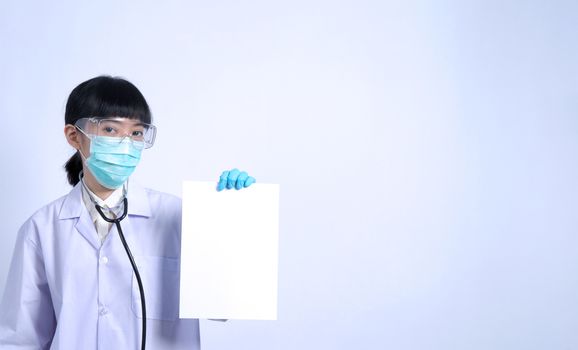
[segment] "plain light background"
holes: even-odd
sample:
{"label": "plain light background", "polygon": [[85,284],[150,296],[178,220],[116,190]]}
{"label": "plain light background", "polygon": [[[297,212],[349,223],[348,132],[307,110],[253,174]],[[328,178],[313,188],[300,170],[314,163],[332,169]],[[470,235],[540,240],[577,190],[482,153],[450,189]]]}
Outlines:
{"label": "plain light background", "polygon": [[261,182],[281,184],[279,286],[279,321],[202,322],[203,349],[494,349],[578,349],[578,299],[578,3],[574,1],[385,1],[152,1],[53,2],[4,0],[0,4],[0,33],[1,207],[0,282],[3,289],[17,229],[35,210],[69,191],[62,166],[72,153],[63,136],[64,108],[68,94],[79,83],[100,74],[121,75],[136,84],[147,98],[160,131],[154,148],[147,150],[134,178],[149,187],[179,195],[182,180],[216,180],[221,171],[235,166],[248,171]]}

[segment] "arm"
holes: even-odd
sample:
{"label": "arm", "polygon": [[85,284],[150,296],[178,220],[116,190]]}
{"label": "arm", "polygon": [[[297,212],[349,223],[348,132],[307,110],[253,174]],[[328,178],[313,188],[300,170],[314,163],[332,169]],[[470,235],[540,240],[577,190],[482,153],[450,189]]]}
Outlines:
{"label": "arm", "polygon": [[19,232],[14,251],[4,293],[0,307],[0,349],[48,349],[52,341],[56,325],[56,321],[46,275],[43,258],[40,249],[29,237],[29,231],[25,228],[34,226],[26,223]]}

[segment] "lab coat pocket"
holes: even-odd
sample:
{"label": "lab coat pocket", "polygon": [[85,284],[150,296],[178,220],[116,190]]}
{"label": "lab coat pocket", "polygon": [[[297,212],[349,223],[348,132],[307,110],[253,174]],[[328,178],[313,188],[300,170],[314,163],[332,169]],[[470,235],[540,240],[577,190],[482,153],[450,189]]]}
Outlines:
{"label": "lab coat pocket", "polygon": [[[136,261],[143,284],[146,304],[147,319],[170,320],[175,320],[178,318],[179,288],[179,259],[153,256],[135,256]],[[138,318],[142,318],[141,301],[137,280],[133,272],[132,289],[132,310]]]}

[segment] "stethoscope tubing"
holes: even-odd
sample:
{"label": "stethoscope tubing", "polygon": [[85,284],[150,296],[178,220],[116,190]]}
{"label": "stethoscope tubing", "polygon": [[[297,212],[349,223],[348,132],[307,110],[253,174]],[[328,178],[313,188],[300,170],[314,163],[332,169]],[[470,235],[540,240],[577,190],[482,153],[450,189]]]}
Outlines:
{"label": "stethoscope tubing", "polygon": [[124,208],[123,213],[120,217],[112,219],[108,218],[104,213],[102,209],[99,205],[95,203],[96,209],[103,219],[108,222],[116,225],[119,236],[129,259],[137,281],[141,300],[142,318],[142,327],[141,350],[145,350],[146,344],[146,310],[145,295],[143,285],[138,268],[135,261],[133,256],[124,236],[120,222],[126,217],[128,210],[128,201],[125,195],[123,200],[123,204]]}

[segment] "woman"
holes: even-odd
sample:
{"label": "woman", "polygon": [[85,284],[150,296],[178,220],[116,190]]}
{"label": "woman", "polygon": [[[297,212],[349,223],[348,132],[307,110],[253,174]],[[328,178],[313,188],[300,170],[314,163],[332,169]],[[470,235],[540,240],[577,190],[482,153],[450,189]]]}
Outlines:
{"label": "woman", "polygon": [[[0,309],[0,349],[137,349],[141,347],[142,315],[139,284],[122,242],[122,232],[137,264],[144,287],[146,305],[146,343],[148,349],[196,349],[200,348],[198,320],[178,318],[181,217],[181,201],[177,197],[140,187],[128,179],[138,163],[143,150],[154,145],[156,129],[151,123],[151,114],[147,103],[140,91],[127,80],[101,75],[82,83],[71,92],[66,105],[64,133],[69,144],[78,151],[65,164],[69,183],[74,187],[70,193],[40,209],[25,222],[19,231],[4,295]],[[234,169],[222,173],[216,190],[245,188],[256,181],[245,173]],[[127,215],[121,222],[121,231],[107,219],[122,218],[126,207]]]}

